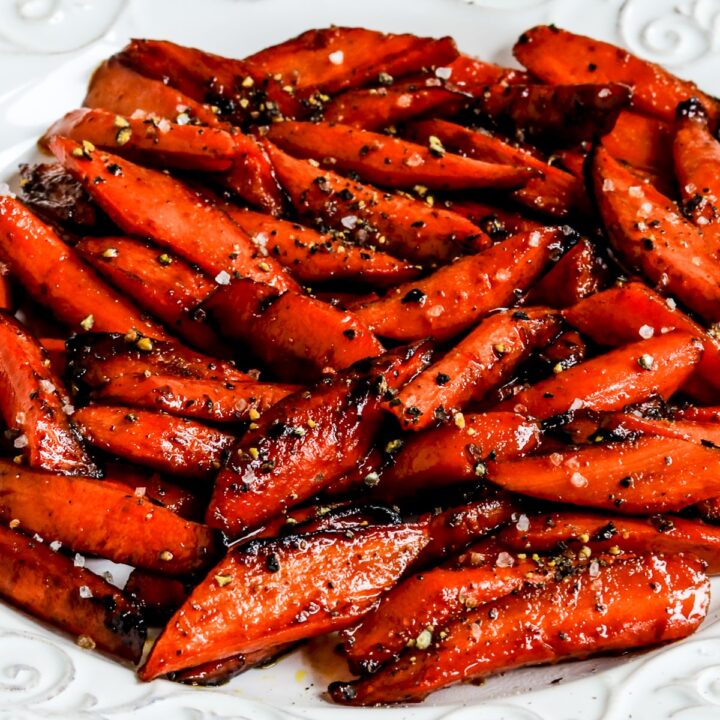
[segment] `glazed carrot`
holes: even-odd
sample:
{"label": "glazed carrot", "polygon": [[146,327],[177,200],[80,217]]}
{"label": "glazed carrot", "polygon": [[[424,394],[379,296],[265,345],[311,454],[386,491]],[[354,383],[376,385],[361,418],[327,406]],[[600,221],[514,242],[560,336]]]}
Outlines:
{"label": "glazed carrot", "polygon": [[0,197],[0,258],[8,264],[11,273],[35,300],[49,307],[55,316],[75,330],[94,328],[101,331],[125,333],[135,329],[150,337],[161,339],[168,335],[156,324],[146,319],[134,305],[115,292],[84,264],[77,254],[62,241],[51,228],[32,214],[18,201],[7,195]]}
{"label": "glazed carrot", "polygon": [[340,172],[356,172],[364,181],[392,188],[413,188],[418,184],[434,190],[452,190],[486,188],[500,189],[521,187],[536,174],[529,169],[474,160],[457,155],[448,154],[399,139],[337,123],[284,122],[272,125],[267,136],[272,142],[293,157],[317,160],[324,167],[337,168]]}
{"label": "glazed carrot", "polygon": [[639,267],[649,281],[658,285],[663,292],[673,294],[686,305],[710,322],[720,319],[720,265],[707,254],[704,238],[695,227],[681,216],[671,201],[649,185],[644,184],[628,170],[623,167],[602,148],[596,148],[590,160],[590,173],[596,202],[611,245],[626,264]]}
{"label": "glazed carrot", "polygon": [[628,514],[652,514],[679,510],[699,501],[720,495],[720,480],[718,474],[720,455],[716,449],[684,440],[645,436],[635,441],[568,449],[540,456],[487,464],[488,478],[506,490],[518,492],[528,496]]}
{"label": "glazed carrot", "polygon": [[500,85],[527,84],[532,81],[530,75],[522,70],[500,66],[461,53],[453,62],[447,65],[445,70],[435,74],[436,78],[447,76],[444,81],[446,85],[470,95],[477,96],[482,94],[489,85]]}
{"label": "glazed carrot", "polygon": [[[234,271],[284,289],[296,285],[272,258],[258,258],[256,248],[244,232],[222,212],[181,182],[159,171],[144,168],[109,153],[89,150],[71,140],[55,137],[50,142],[51,148],[62,164],[80,181],[91,196],[125,233],[149,238],[195,264],[213,277],[219,276],[227,282]],[[94,182],[97,177],[104,179],[101,183]]]}
{"label": "glazed carrot", "polygon": [[467,218],[477,225],[494,240],[501,240],[510,235],[544,228],[543,224],[535,220],[527,218],[518,212],[501,207],[474,200],[459,200],[453,199],[444,201],[445,207]]}
{"label": "glazed carrot", "polygon": [[359,488],[372,487],[377,481],[381,470],[385,462],[385,456],[376,445],[370,449],[354,466],[334,480],[323,490],[322,496],[332,498],[345,496]]}
{"label": "glazed carrot", "polygon": [[465,257],[437,270],[423,279],[406,283],[392,289],[384,297],[351,308],[357,317],[380,336],[403,341],[411,341],[429,337],[439,340],[445,340],[472,326],[493,309],[512,305],[517,299],[518,292],[526,290],[541,274],[554,251],[561,247],[564,236],[563,230],[556,228],[546,228],[516,235],[477,254]]}
{"label": "glazed carrot", "polygon": [[269,286],[245,278],[220,289],[203,304],[202,309],[219,328],[222,335],[229,339],[242,341],[258,357],[270,366],[282,379],[291,382],[318,378],[327,368],[342,369],[361,359],[379,355],[384,349],[369,329],[352,313],[341,310],[314,298],[291,290],[281,293]]}
{"label": "glazed carrot", "polygon": [[2,460],[0,464],[0,483],[3,499],[0,515],[4,521],[19,520],[21,528],[31,533],[38,533],[48,541],[58,540],[75,552],[94,554],[118,562],[170,574],[185,574],[201,568],[212,562],[217,546],[213,532],[205,526],[182,519],[174,513],[109,482],[85,478],[74,478],[21,468],[10,461]]}
{"label": "glazed carrot", "polygon": [[426,431],[408,439],[389,467],[380,475],[379,482],[373,490],[373,495],[393,499],[410,496],[444,487],[449,484],[477,482],[485,473],[485,462],[489,456],[500,461],[524,456],[539,444],[540,432],[538,425],[517,414],[506,412],[491,412],[483,414],[465,414],[463,427],[449,426]]}
{"label": "glazed carrot", "polygon": [[680,79],[658,65],[641,59],[614,45],[579,35],[551,26],[537,26],[524,33],[513,48],[514,55],[533,75],[548,83],[621,83],[632,87],[632,106],[639,111],[672,122],[677,104],[691,97],[697,97],[707,103],[714,119],[720,112],[719,102],[700,92],[694,83]]}
{"label": "glazed carrot", "polygon": [[709,599],[709,582],[699,561],[687,556],[646,555],[610,561],[596,573],[588,569],[540,586],[528,585],[519,592],[473,610],[447,627],[443,639],[433,637],[429,649],[405,654],[399,661],[376,674],[352,683],[338,682],[330,686],[331,697],[337,702],[359,705],[420,700],[431,691],[466,679],[479,678],[511,668],[552,662],[597,653],[655,644],[684,637],[692,633],[706,616]]}
{"label": "glazed carrot", "polygon": [[308,391],[300,391],[284,399],[264,414],[233,448],[226,467],[219,473],[207,514],[207,523],[233,537],[257,526],[286,509],[314,495],[351,468],[367,453],[383,418],[381,403],[386,391],[396,389],[427,365],[429,354],[427,346],[421,344],[410,348],[399,349],[370,362],[357,365],[320,382]]}
{"label": "glazed carrot", "polygon": [[635,433],[671,438],[677,438],[694,442],[710,447],[716,445],[720,446],[720,427],[716,422],[697,420],[652,418],[647,418],[634,412],[615,413],[606,419],[605,426],[613,431],[620,430],[622,434]]}
{"label": "glazed carrot", "polygon": [[438,138],[447,151],[487,162],[505,164],[531,168],[541,173],[540,177],[532,179],[521,189],[510,193],[513,199],[529,208],[557,217],[563,217],[586,209],[587,201],[582,181],[569,173],[552,166],[525,149],[511,145],[484,131],[475,131],[444,120],[421,120],[410,124],[404,132],[405,137],[421,144],[428,143],[431,136]]}
{"label": "glazed carrot", "polygon": [[64,378],[67,367],[67,354],[65,340],[62,338],[39,338],[38,341],[45,352],[50,362],[50,367],[57,377]]}
{"label": "glazed carrot", "polygon": [[186,120],[212,126],[218,124],[217,114],[211,106],[199,103],[173,88],[159,79],[154,80],[136,72],[112,58],[103,62],[94,73],[90,81],[87,94],[82,103],[84,107],[103,109],[129,117],[139,111],[176,122]]}
{"label": "glazed carrot", "polygon": [[129,576],[123,591],[128,595],[141,607],[146,618],[154,623],[164,624],[187,598],[188,592],[184,584],[180,580],[144,570],[133,569]]}
{"label": "glazed carrot", "polygon": [[218,127],[205,127],[187,123],[181,124],[164,119],[158,120],[119,115],[107,110],[82,108],[72,111],[53,124],[39,141],[41,147],[47,148],[52,137],[61,136],[81,142],[85,140],[98,147],[114,152],[124,157],[150,165],[208,172],[229,170],[233,165],[236,148],[235,140],[229,132]]}
{"label": "glazed carrot", "polygon": [[74,416],[74,420],[84,438],[92,445],[104,451],[135,463],[177,476],[191,478],[211,478],[220,466],[224,450],[232,445],[235,437],[202,424],[182,418],[177,418],[166,414],[128,408],[93,405],[78,410]]}
{"label": "glazed carrot", "polygon": [[231,551],[192,592],[188,600],[172,618],[158,639],[139,676],[145,680],[199,664],[306,638],[348,626],[369,610],[381,593],[393,585],[427,542],[426,530],[417,524],[361,529],[349,536],[342,531],[251,542]]}
{"label": "glazed carrot", "polygon": [[611,131],[620,112],[627,106],[632,94],[629,86],[616,83],[594,84],[586,83],[561,85],[519,84],[504,84],[488,86],[484,92],[478,95],[472,105],[474,112],[487,119],[496,127],[511,136],[516,135],[521,141],[525,139],[548,143],[553,147],[574,145],[604,135]]}
{"label": "glazed carrot", "polygon": [[140,610],[125,594],[91,571],[74,565],[71,560],[43,543],[0,525],[0,595],[9,602],[72,635],[78,636],[78,641],[85,646],[97,647],[136,664],[140,660],[146,635],[146,627]]}
{"label": "glazed carrot", "polygon": [[608,353],[596,357],[550,377],[517,394],[501,405],[498,409],[513,409],[517,412],[541,419],[575,412],[579,410],[602,412],[614,411],[657,395],[667,399],[681,387],[691,375],[702,354],[702,347],[688,332],[676,331],[620,347]]}
{"label": "glazed carrot", "polygon": [[473,398],[480,399],[493,388],[501,384],[533,348],[546,344],[559,331],[559,318],[547,309],[534,309],[530,311],[505,311],[489,316],[444,356],[404,387],[387,407],[409,429],[422,430],[434,424],[448,421]]}
{"label": "glazed carrot", "polygon": [[98,475],[99,471],[84,446],[70,419],[74,410],[69,397],[59,378],[51,368],[49,359],[42,347],[16,319],[0,311],[0,414],[14,439],[13,446],[19,458],[31,467],[71,475]]}
{"label": "glazed carrot", "polygon": [[392,255],[419,262],[445,261],[465,252],[479,250],[491,243],[479,228],[460,216],[444,210],[433,208],[422,202],[396,194],[385,193],[370,186],[345,178],[326,170],[320,171],[307,161],[291,158],[267,141],[265,144],[281,184],[288,193],[295,210],[302,216],[318,220],[362,242],[375,242]]}

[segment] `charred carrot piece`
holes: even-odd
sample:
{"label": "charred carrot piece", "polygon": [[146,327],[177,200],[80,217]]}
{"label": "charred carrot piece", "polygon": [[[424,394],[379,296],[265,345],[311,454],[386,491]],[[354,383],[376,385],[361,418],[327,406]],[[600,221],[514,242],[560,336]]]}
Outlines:
{"label": "charred carrot piece", "polygon": [[522,457],[536,448],[540,439],[539,425],[517,414],[508,412],[490,412],[483,414],[465,414],[461,428],[455,425],[430,430],[408,439],[393,460],[392,465],[381,474],[373,494],[393,500],[444,487],[449,484],[477,482],[485,473],[485,462],[489,457],[501,460]]}
{"label": "charred carrot piece", "polygon": [[146,635],[146,626],[140,610],[126,595],[102,578],[84,567],[78,567],[66,556],[52,550],[48,545],[0,525],[0,595],[10,603],[78,638],[84,646],[96,647],[134,663],[140,662]]}
{"label": "charred carrot piece", "polygon": [[503,488],[533,497],[623,513],[648,515],[679,510],[699,501],[720,495],[720,483],[717,479],[720,455],[716,449],[680,439],[646,436],[633,441],[569,449],[540,456],[487,464],[488,478]]}
{"label": "charred carrot piece", "polygon": [[505,402],[499,409],[511,409],[536,418],[544,419],[581,410],[603,412],[618,410],[656,395],[667,399],[684,384],[693,372],[702,355],[702,346],[687,332],[676,331],[624,346],[582,363],[539,382]]}
{"label": "charred carrot piece", "polygon": [[447,627],[443,640],[434,638],[425,652],[415,650],[376,674],[352,683],[338,682],[330,686],[331,698],[344,704],[365,705],[423,699],[431,691],[465,679],[478,678],[511,668],[552,662],[597,653],[655,644],[684,637],[692,633],[704,619],[709,601],[709,582],[699,561],[687,556],[646,555],[611,561],[596,574],[588,568],[557,581],[538,586],[528,585],[517,593],[471,611]]}
{"label": "charred carrot piece", "polygon": [[348,626],[369,610],[381,593],[393,585],[427,542],[427,530],[418,524],[390,527],[375,527],[356,531],[349,537],[345,532],[330,532],[251,542],[231,551],[194,590],[185,604],[172,618],[159,638],[139,674],[143,681],[199,664],[306,638]]}
{"label": "charred carrot piece", "polygon": [[357,317],[380,336],[405,341],[412,341],[427,337],[445,341],[476,323],[494,308],[511,306],[517,299],[517,292],[526,290],[541,274],[553,252],[561,248],[564,235],[562,230],[554,227],[516,235],[475,255],[465,257],[437,270],[421,280],[403,284],[389,291],[384,297],[352,308]]}
{"label": "charred carrot piece", "polygon": [[94,73],[90,81],[87,94],[82,103],[84,107],[104,109],[125,116],[130,116],[139,111],[175,122],[193,122],[212,126],[218,124],[217,114],[211,106],[200,103],[185,95],[159,79],[152,79],[136,72],[112,58],[103,62]]}
{"label": "charred carrot piece", "polygon": [[168,336],[157,324],[146,319],[132,303],[115,292],[81,261],[78,255],[62,241],[50,227],[36,217],[18,201],[10,196],[1,196],[0,201],[0,257],[9,265],[11,273],[36,301],[49,307],[55,316],[76,330],[94,328],[101,331],[125,333],[135,329],[150,337],[161,339]]}
{"label": "charred carrot piece", "polygon": [[0,516],[5,520],[19,520],[20,527],[48,539],[56,539],[76,552],[93,554],[119,562],[170,574],[185,574],[204,567],[213,560],[217,545],[213,531],[203,525],[185,520],[172,512],[106,481],[64,476],[21,468],[5,459],[0,464],[0,486],[4,495]]}
{"label": "charred carrot piece", "polygon": [[671,201],[649,185],[639,182],[637,177],[611,157],[604,148],[596,148],[591,159],[590,172],[596,202],[610,242],[622,259],[632,267],[638,267],[650,282],[657,284],[664,292],[673,294],[687,306],[710,322],[720,319],[720,265],[707,253],[705,240],[696,228],[681,216]]}
{"label": "charred carrot piece", "polygon": [[[203,304],[202,309],[219,328],[222,335],[229,339],[241,341],[283,379],[290,382],[318,378],[327,368],[342,369],[363,358],[377,356],[383,351],[382,346],[365,324],[351,312],[347,312],[309,296],[291,290],[281,293],[270,286],[248,280],[235,280],[228,286],[220,289]],[[318,328],[324,328],[320,335]]]}
{"label": "charred carrot piece", "polygon": [[106,110],[82,108],[70,112],[51,126],[39,142],[42,147],[48,147],[50,139],[55,136],[66,137],[81,142],[86,141],[130,159],[150,165],[208,172],[229,170],[232,166],[236,152],[235,140],[229,132],[217,127],[204,127],[187,123],[181,124],[163,119],[157,120],[122,116]]}
{"label": "charred carrot piece", "polygon": [[273,125],[267,136],[273,143],[294,157],[317,160],[321,166],[336,168],[342,172],[354,172],[367,182],[394,188],[412,188],[419,185],[436,190],[453,190],[487,188],[502,189],[522,186],[537,173],[529,169],[474,160],[457,155],[443,153],[438,150],[384,135],[336,123],[285,122]]}
{"label": "charred carrot piece", "polygon": [[550,144],[553,147],[574,145],[604,135],[612,130],[619,114],[629,103],[632,93],[627,85],[615,83],[596,84],[585,83],[561,85],[519,84],[489,86],[472,104],[474,112],[487,119],[496,127],[507,134]]}
{"label": "charred carrot piece", "polygon": [[217,284],[201,272],[193,268],[182,259],[149,244],[132,238],[115,236],[98,238],[85,237],[75,245],[76,251],[96,270],[118,288],[192,345],[211,353],[227,356],[229,352],[217,335],[203,320],[195,317],[192,312],[216,289]]}
{"label": "charred carrot piece", "polygon": [[146,618],[152,623],[165,623],[183,603],[188,596],[188,592],[184,584],[180,580],[136,568],[130,574],[123,591],[128,595],[141,607]]}
{"label": "charred carrot piece", "polygon": [[330,381],[321,381],[308,391],[298,392],[279,402],[257,421],[256,428],[248,431],[233,449],[227,465],[218,475],[207,515],[207,523],[234,536],[257,526],[288,508],[314,495],[351,468],[368,452],[383,416],[381,404],[385,392],[399,387],[427,365],[430,351],[425,344],[410,348],[400,349],[363,365],[356,365],[338,374]]}
{"label": "charred carrot piece", "polygon": [[19,322],[6,313],[0,311],[0,414],[14,439],[13,445],[19,455],[18,460],[27,462],[30,467],[49,470],[69,475],[98,475],[99,471],[91,459],[71,421],[70,417],[74,411],[68,395],[59,378],[52,369],[46,353],[42,347]]}
{"label": "charred carrot piece", "polygon": [[529,180],[524,187],[509,194],[514,200],[536,211],[562,218],[574,213],[585,211],[588,203],[582,181],[571,174],[551,165],[525,149],[511,145],[483,131],[475,131],[444,120],[421,120],[410,124],[404,132],[404,136],[420,144],[429,143],[431,137],[436,137],[447,151],[487,162],[514,165],[520,167],[528,167],[541,173],[540,177]]}
{"label": "charred carrot piece", "polygon": [[224,450],[234,444],[233,436],[197,422],[171,416],[163,413],[120,407],[94,405],[77,410],[74,420],[82,435],[90,444],[111,454],[141,465],[182,477],[193,478],[210,478],[220,466]]}
{"label": "charred carrot piece", "polygon": [[[404,387],[388,405],[388,409],[409,429],[420,430],[451,420],[473,398],[480,399],[489,391],[503,382],[532,349],[546,344],[559,330],[559,318],[546,308],[524,311],[506,311],[489,316],[444,356]],[[463,422],[459,416],[454,422]]]}
{"label": "charred carrot piece", "polygon": [[[68,139],[55,137],[50,142],[51,149],[59,160],[124,232],[142,237],[148,237],[179,255],[221,281],[228,282],[232,273],[237,272],[284,289],[296,285],[272,258],[257,258],[256,248],[244,232],[220,210],[179,181],[159,171],[145,168],[112,154],[94,150]],[[94,181],[99,177],[104,180],[100,184]]]}

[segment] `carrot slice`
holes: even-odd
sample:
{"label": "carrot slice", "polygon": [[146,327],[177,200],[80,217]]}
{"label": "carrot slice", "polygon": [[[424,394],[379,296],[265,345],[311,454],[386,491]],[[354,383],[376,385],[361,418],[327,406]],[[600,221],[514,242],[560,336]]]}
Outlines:
{"label": "carrot slice", "polygon": [[630,514],[648,515],[678,510],[705,499],[720,495],[720,453],[715,449],[684,440],[647,436],[634,441],[568,449],[544,455],[496,463],[487,463],[488,478],[505,489],[537,498]]}
{"label": "carrot slice", "polygon": [[231,551],[194,590],[188,600],[168,623],[138,674],[145,681],[164,674],[240,653],[246,653],[347,627],[369,610],[381,593],[393,585],[427,542],[427,530],[415,524],[390,527],[375,527],[356,531],[350,536],[343,532],[330,532],[251,542]]}
{"label": "carrot slice", "polygon": [[[122,230],[128,234],[146,237],[171,250],[211,275],[228,282],[232,273],[237,272],[284,289],[296,285],[272,258],[257,258],[257,249],[244,232],[221,211],[181,182],[159,171],[144,168],[110,153],[94,151],[65,138],[54,137],[50,143],[51,149],[62,163]],[[104,182],[94,182],[99,176]]]}
{"label": "carrot slice", "polygon": [[632,87],[632,106],[640,111],[671,122],[678,104],[691,97],[698,97],[707,103],[714,119],[720,114],[720,103],[700,92],[695,84],[681,79],[656,64],[641,59],[614,45],[569,32],[551,25],[535,27],[522,34],[513,49],[514,56],[535,76],[548,83],[621,83]]}
{"label": "carrot slice", "polygon": [[533,348],[546,344],[559,330],[559,318],[546,308],[524,311],[506,311],[489,316],[444,356],[403,388],[387,407],[408,429],[419,430],[450,420],[473,398],[480,399],[490,390],[502,383]]}
{"label": "carrot slice", "polygon": [[530,585],[498,601],[481,606],[448,626],[443,640],[433,638],[427,650],[408,653],[396,663],[367,678],[352,683],[340,682],[330,685],[330,695],[338,703],[361,705],[419,700],[433,690],[467,679],[484,677],[492,673],[522,666],[553,662],[594,653],[621,650],[682,638],[692,633],[704,619],[709,603],[709,582],[698,561],[686,556],[647,555],[611,561],[596,574],[587,570],[573,573],[559,581],[537,587]]}
{"label": "carrot slice", "polygon": [[445,261],[465,252],[477,251],[490,244],[489,238],[478,228],[464,218],[451,212],[430,207],[425,203],[396,194],[384,193],[371,186],[347,179],[327,170],[320,171],[307,161],[291,158],[270,143],[265,144],[281,184],[288,193],[297,212],[302,216],[311,218],[315,222],[321,219],[323,223],[365,243],[377,243],[392,255],[419,262]]}
{"label": "carrot slice", "polygon": [[168,335],[156,324],[146,319],[134,305],[107,286],[56,234],[51,228],[36,217],[14,198],[7,195],[0,197],[0,257],[9,265],[11,273],[36,301],[49,307],[55,316],[75,329],[94,328],[101,331],[126,333],[134,328],[149,337],[163,339]]}
{"label": "carrot slice", "polygon": [[185,478],[211,478],[220,466],[223,453],[235,441],[233,436],[197,422],[160,413],[121,407],[94,405],[77,410],[74,420],[84,438],[92,445],[112,454],[138,464]]}
{"label": "carrot slice", "polygon": [[145,623],[139,608],[122,592],[94,573],[82,567],[76,567],[71,560],[42,543],[0,525],[0,594],[5,600],[72,635],[78,636],[83,645],[94,646],[134,663],[140,662],[146,635]]}
{"label": "carrot slice", "polygon": [[429,337],[439,340],[451,338],[474,324],[493,309],[513,305],[517,298],[518,293],[527,289],[542,272],[552,253],[561,246],[564,235],[560,228],[548,228],[516,235],[475,255],[465,257],[439,269],[421,280],[403,284],[391,290],[382,298],[352,307],[353,312],[378,335],[402,341],[411,341]]}
{"label": "carrot slice", "polygon": [[664,292],[674,294],[686,305],[710,322],[720,319],[720,265],[707,254],[705,240],[695,227],[681,216],[671,201],[649,185],[644,184],[628,170],[624,168],[602,148],[596,148],[591,158],[590,171],[595,198],[608,237],[614,249],[629,265],[639,267],[645,276]]}
{"label": "carrot slice", "polygon": [[257,427],[248,431],[233,449],[227,465],[218,475],[207,515],[207,523],[233,536],[253,528],[290,507],[314,495],[356,464],[368,451],[383,417],[381,402],[385,393],[400,386],[428,364],[429,352],[426,345],[419,345],[406,349],[400,349],[367,363],[354,366],[330,379],[321,381],[309,390],[296,393],[278,403],[257,421]]}
{"label": "carrot slice", "polygon": [[19,520],[21,528],[50,540],[58,540],[74,551],[101,556],[115,561],[170,574],[185,574],[204,567],[212,560],[217,548],[215,535],[208,527],[182,519],[174,513],[109,482],[84,478],[64,476],[21,468],[9,461],[3,459],[0,463],[0,483],[3,499],[0,515],[4,521]]}
{"label": "carrot slice", "polygon": [[136,568],[132,570],[125,585],[124,590],[142,609],[146,618],[153,623],[164,624],[183,603],[187,597],[188,593],[184,583],[177,579]]}

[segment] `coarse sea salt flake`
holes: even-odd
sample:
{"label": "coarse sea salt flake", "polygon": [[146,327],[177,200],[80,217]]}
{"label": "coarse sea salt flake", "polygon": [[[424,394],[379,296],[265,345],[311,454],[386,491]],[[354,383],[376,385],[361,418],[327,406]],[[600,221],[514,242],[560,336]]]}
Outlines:
{"label": "coarse sea salt flake", "polygon": [[55,540],[49,544],[49,547],[52,551],[57,552],[62,546],[62,542],[58,540]]}
{"label": "coarse sea salt flake", "polygon": [[84,567],[85,565],[85,557],[81,555],[78,553],[76,553],[73,560],[73,563],[75,567]]}
{"label": "coarse sea salt flake", "polygon": [[570,482],[573,486],[578,488],[585,487],[589,484],[587,478],[578,472],[574,472],[570,478]]}
{"label": "coarse sea salt flake", "polygon": [[356,225],[358,220],[357,216],[353,215],[349,215],[341,218],[341,223],[345,228],[349,229],[353,229]]}
{"label": "coarse sea salt flake", "polygon": [[218,273],[215,277],[215,282],[219,285],[229,285],[231,281],[231,277],[229,273],[223,270]]}
{"label": "coarse sea salt flake", "polygon": [[518,519],[516,525],[517,530],[524,532],[529,530],[530,524],[529,519],[527,515],[521,514]]}
{"label": "coarse sea salt flake", "polygon": [[632,186],[628,188],[628,195],[631,197],[638,198],[643,196],[643,189],[639,186]]}
{"label": "coarse sea salt flake", "polygon": [[88,586],[84,585],[79,588],[79,593],[81,598],[86,599],[92,598],[93,594],[91,590]]}
{"label": "coarse sea salt flake", "polygon": [[39,383],[42,390],[48,393],[52,393],[56,391],[56,386],[50,381],[44,379],[40,379]]}
{"label": "coarse sea salt flake", "polygon": [[21,449],[27,447],[29,442],[27,435],[23,433],[16,438],[15,439],[13,444],[16,449]]}
{"label": "coarse sea salt flake", "polygon": [[527,244],[531,247],[537,247],[540,245],[541,233],[537,231],[531,233]]}
{"label": "coarse sea salt flake", "polygon": [[643,324],[639,329],[639,335],[644,339],[648,339],[654,336],[654,329],[651,325]]}
{"label": "coarse sea salt flake", "polygon": [[500,552],[497,557],[496,562],[496,566],[503,568],[512,567],[514,564],[514,560],[512,556],[507,552]]}
{"label": "coarse sea salt flake", "polygon": [[603,182],[602,189],[605,192],[611,192],[615,190],[615,186],[613,181],[609,179],[605,179]]}
{"label": "coarse sea salt flake", "polygon": [[451,77],[452,73],[452,68],[448,67],[438,67],[435,71],[435,76],[443,80],[447,80]]}
{"label": "coarse sea salt flake", "polygon": [[344,53],[341,49],[328,55],[328,58],[332,64],[339,65],[343,64],[344,60]]}

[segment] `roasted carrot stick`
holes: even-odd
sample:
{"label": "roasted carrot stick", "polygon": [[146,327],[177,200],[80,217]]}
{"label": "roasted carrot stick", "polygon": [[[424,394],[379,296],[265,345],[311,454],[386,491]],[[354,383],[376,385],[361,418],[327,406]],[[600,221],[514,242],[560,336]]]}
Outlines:
{"label": "roasted carrot stick", "polygon": [[75,413],[74,420],[84,438],[92,445],[112,454],[132,462],[181,477],[194,478],[212,477],[221,465],[223,451],[234,443],[233,436],[197,422],[171,416],[166,414],[128,408],[94,405],[80,409]]}
{"label": "roasted carrot stick", "polygon": [[185,574],[203,567],[213,560],[217,544],[213,532],[205,526],[185,520],[169,510],[153,504],[146,498],[127,492],[110,481],[68,477],[20,468],[12,462],[3,459],[0,463],[0,483],[3,499],[0,515],[4,521],[19,520],[20,527],[32,533],[37,533],[47,540],[58,540],[74,551],[102,556],[115,561],[170,574]]}
{"label": "roasted carrot stick", "polygon": [[352,308],[353,312],[378,335],[402,341],[411,341],[429,337],[439,340],[451,338],[474,324],[493,309],[512,305],[517,298],[518,292],[526,289],[540,276],[552,253],[560,248],[564,238],[563,231],[557,228],[548,228],[515,235],[475,255],[464,257],[420,280],[403,284],[389,291],[384,297]]}
{"label": "roasted carrot stick", "polygon": [[569,449],[539,456],[488,464],[488,478],[505,489],[533,497],[623,513],[650,515],[661,512],[676,511],[702,500],[720,495],[720,454],[718,450],[685,440],[646,436],[634,441]]}
{"label": "roasted carrot stick", "polygon": [[124,592],[130,596],[142,609],[145,616],[150,622],[162,624],[166,622],[183,603],[187,599],[188,592],[183,582],[177,579],[143,570],[134,569],[130,574],[124,588]]}
{"label": "roasted carrot stick", "polygon": [[681,79],[655,64],[641,59],[614,45],[569,32],[553,26],[537,26],[524,33],[513,48],[514,55],[533,75],[548,83],[621,83],[632,87],[632,104],[637,110],[672,122],[676,106],[682,101],[692,97],[698,97],[708,104],[712,117],[716,118],[720,112],[720,106],[717,101],[700,92],[695,84]]}
{"label": "roasted carrot stick", "polygon": [[[243,231],[221,211],[181,182],[159,171],[144,168],[112,154],[94,150],[64,138],[54,137],[50,142],[51,149],[62,164],[78,179],[93,198],[124,232],[151,239],[197,265],[212,276],[228,282],[232,273],[237,272],[283,289],[296,285],[272,258],[259,258],[254,245]],[[99,176],[104,182],[94,182]]]}
{"label": "roasted carrot stick", "polygon": [[431,691],[465,679],[480,678],[502,670],[584,656],[593,653],[625,649],[678,639],[691,634],[705,617],[709,600],[709,583],[699,561],[687,556],[648,555],[616,560],[602,567],[571,574],[557,582],[527,587],[496,602],[481,606],[450,625],[442,639],[433,637],[430,645],[424,652],[415,650],[376,674],[352,683],[338,682],[330,685],[330,694],[335,701],[347,704],[366,705],[422,699]]}
{"label": "roasted carrot stick", "polygon": [[0,594],[5,600],[72,635],[78,636],[78,643],[85,647],[96,647],[135,663],[140,661],[146,636],[146,628],[140,609],[124,594],[101,577],[82,567],[75,566],[71,560],[43,543],[0,525]]}
{"label": "roasted carrot stick", "polygon": [[385,392],[396,389],[427,365],[429,354],[427,345],[421,344],[410,348],[399,349],[370,362],[354,366],[338,374],[330,380],[323,380],[309,390],[298,392],[279,402],[258,420],[256,428],[248,431],[233,449],[227,465],[218,475],[207,515],[208,523],[234,536],[257,526],[286,509],[314,495],[356,464],[368,452],[383,416],[381,404]]}
{"label": "roasted carrot stick", "polygon": [[527,84],[532,81],[530,75],[522,70],[500,66],[462,53],[439,73],[435,71],[435,78],[444,79],[445,85],[474,96],[482,94],[489,85],[500,85]]}
{"label": "roasted carrot stick", "polygon": [[329,227],[334,228],[362,242],[376,243],[392,255],[419,262],[446,261],[465,252],[478,250],[490,244],[489,238],[478,228],[464,218],[451,212],[430,207],[425,203],[396,194],[384,193],[371,186],[347,179],[327,170],[320,171],[307,161],[293,159],[266,141],[266,147],[281,184],[289,194],[292,203],[298,213],[315,221],[319,219]]}
{"label": "roasted carrot stick", "polygon": [[350,536],[341,531],[251,542],[232,551],[210,573],[170,621],[157,641],[140,673],[141,679],[148,680],[178,670],[241,653],[246,653],[347,627],[369,610],[381,593],[393,585],[427,542],[427,530],[417,525],[374,527],[356,531]]}
{"label": "roasted carrot stick", "polygon": [[374,445],[364,457],[357,462],[354,466],[334,480],[321,493],[322,497],[333,498],[345,496],[359,488],[372,487],[377,481],[381,470],[385,462],[385,456],[378,447]]}
{"label": "roasted carrot stick", "polygon": [[37,218],[15,199],[7,195],[0,197],[0,258],[9,265],[11,273],[35,300],[50,307],[54,315],[74,329],[95,330],[124,333],[135,329],[150,337],[161,339],[168,335],[156,324],[146,319],[132,303],[116,293],[82,262],[78,255],[61,240],[50,227]]}
{"label": "roasted carrot stick", "polygon": [[[533,348],[546,344],[559,330],[559,317],[544,308],[525,311],[505,311],[489,316],[444,356],[404,387],[388,405],[388,409],[409,429],[422,430],[434,424],[449,421],[473,398],[480,399],[491,389],[501,384]],[[458,416],[456,423],[463,421]]]}
{"label": "roasted carrot stick", "polygon": [[705,240],[696,228],[681,216],[671,201],[649,185],[641,183],[638,178],[612,158],[605,149],[597,147],[590,159],[590,176],[597,205],[610,242],[622,259],[632,267],[639,267],[649,281],[658,285],[663,292],[673,294],[686,305],[710,322],[720,319],[720,264],[707,253]]}
{"label": "roasted carrot stick", "polygon": [[647,418],[634,412],[613,414],[605,420],[604,426],[613,431],[621,430],[623,434],[639,434],[682,439],[702,444],[709,447],[716,445],[720,446],[720,426],[716,422],[695,420],[677,419]]}
{"label": "roasted carrot stick", "polygon": [[510,235],[528,231],[541,229],[544,225],[538,221],[526,217],[516,211],[474,200],[452,199],[444,203],[447,208],[467,218],[477,225],[494,240],[503,239]]}

